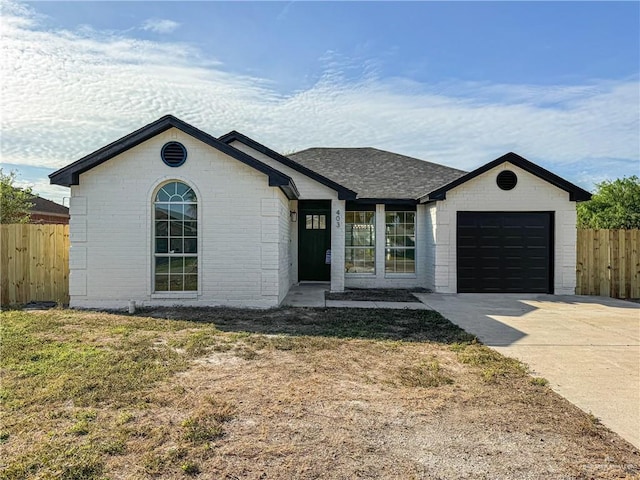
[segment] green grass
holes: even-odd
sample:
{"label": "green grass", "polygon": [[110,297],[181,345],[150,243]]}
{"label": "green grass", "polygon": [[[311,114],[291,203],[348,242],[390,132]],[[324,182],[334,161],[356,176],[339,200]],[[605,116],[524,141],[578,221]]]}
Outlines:
{"label": "green grass", "polygon": [[[473,338],[435,312],[344,309],[275,309],[266,311],[226,309],[151,310],[134,316],[56,309],[38,313],[13,310],[0,313],[0,360],[2,365],[0,446],[12,449],[10,459],[3,461],[0,480],[29,478],[94,480],[103,479],[108,458],[127,454],[132,440],[148,442],[149,452],[141,458],[144,474],[152,476],[172,471],[184,475],[197,475],[200,467],[189,458],[190,449],[202,449],[224,437],[226,423],[235,417],[234,406],[209,398],[183,420],[170,427],[139,420],[150,406],[162,405],[162,400],[153,388],[191,366],[192,360],[212,352],[223,352],[248,360],[254,360],[269,352],[280,351],[304,354],[339,348],[349,338],[380,340],[391,349],[406,342],[470,342]],[[435,359],[399,370],[400,384],[412,387],[434,387],[452,382]],[[179,445],[169,450],[157,448],[171,436],[175,429]],[[40,432],[37,441],[19,443],[24,432]],[[168,320],[168,314],[181,317]]]}
{"label": "green grass", "polygon": [[410,366],[401,368],[399,374],[399,379],[401,384],[408,387],[420,387],[424,388],[437,387],[444,385],[448,385],[453,383],[453,379],[445,374],[439,362],[435,357],[428,361],[424,361],[416,366]]}
{"label": "green grass", "polygon": [[492,349],[476,342],[470,342],[468,343],[454,343],[450,348],[456,353],[458,358],[461,363],[476,367],[485,381],[490,383],[499,381],[502,378],[513,376],[519,377],[527,374],[527,366],[515,359],[504,356]]}
{"label": "green grass", "polygon": [[[38,478],[100,479],[104,466],[102,454],[115,455],[125,451],[127,433],[118,431],[118,426],[128,423],[133,417],[124,412],[117,420],[102,419],[94,409],[107,405],[111,408],[126,407],[143,408],[147,401],[147,389],[152,385],[187,367],[189,360],[205,352],[206,338],[215,336],[216,330],[206,325],[195,326],[187,322],[170,322],[152,319],[117,317],[107,314],[91,314],[57,310],[35,314],[15,310],[2,313],[0,355],[3,371],[2,385],[3,443],[10,442],[23,428],[41,428],[49,432],[47,439],[18,455],[0,473],[0,479],[22,479],[37,474]],[[157,341],[163,332],[169,333],[186,349],[180,354],[171,345]],[[115,431],[114,436],[105,435],[105,431]]]}

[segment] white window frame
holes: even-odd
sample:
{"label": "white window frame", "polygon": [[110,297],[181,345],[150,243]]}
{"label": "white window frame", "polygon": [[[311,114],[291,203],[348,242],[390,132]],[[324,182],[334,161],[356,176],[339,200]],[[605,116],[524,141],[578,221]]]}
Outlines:
{"label": "white window frame", "polygon": [[[151,286],[152,298],[197,298],[200,288],[200,231],[198,194],[190,184],[180,179],[174,179],[164,182],[155,189],[152,200],[151,250]],[[183,290],[157,290],[156,273],[157,258],[183,258],[182,279]],[[167,235],[157,236],[157,222],[166,221],[157,217],[157,205],[168,205],[167,211],[171,211],[169,205],[179,205],[184,206],[195,205],[196,211],[191,220],[182,219],[181,235],[171,235],[171,220],[167,217]],[[164,189],[171,184],[181,184],[189,188],[182,194],[176,192],[166,200],[158,200],[161,192],[168,192]],[[195,258],[195,273],[184,273],[184,259]],[[157,240],[167,237],[167,252],[157,252]],[[170,250],[172,239],[176,240],[180,239],[183,251],[175,253]],[[184,229],[187,222],[195,224],[195,235],[185,235]],[[195,278],[190,278],[196,282],[195,289],[184,290],[187,275]],[[196,252],[184,252],[185,240],[195,241],[195,245],[191,243]],[[193,193],[194,200],[185,200],[185,196],[189,192]],[[171,279],[169,271],[167,275],[167,287],[170,288]]]}
{"label": "white window frame", "polygon": [[[417,242],[417,211],[413,210],[385,210],[384,214],[385,230],[384,257],[384,267],[385,275],[390,277],[395,276],[416,276],[417,272],[417,260],[416,256],[417,250],[416,246]],[[406,214],[409,213],[413,214],[413,244],[412,246],[402,245],[402,246],[390,244],[388,226],[387,215],[402,215],[402,220],[395,225],[410,225],[410,223],[406,221]],[[387,255],[391,250],[402,251],[406,252],[411,251],[413,252],[413,271],[405,271],[389,270],[387,263],[388,262]],[[397,238],[397,231],[392,236]],[[412,236],[405,233],[403,237]]]}
{"label": "white window frame", "polygon": [[[368,210],[364,211],[360,210],[345,210],[345,274],[351,276],[375,276],[377,267],[376,256],[376,212],[373,210]],[[371,250],[372,252],[371,258],[373,262],[373,271],[369,272],[360,272],[354,271],[350,272],[347,268],[348,260],[349,257],[348,250]],[[373,241],[372,245],[347,245],[347,235],[348,225],[358,225],[367,226],[370,230],[370,234]],[[372,223],[352,222],[348,222],[349,214],[364,214],[371,214]]]}

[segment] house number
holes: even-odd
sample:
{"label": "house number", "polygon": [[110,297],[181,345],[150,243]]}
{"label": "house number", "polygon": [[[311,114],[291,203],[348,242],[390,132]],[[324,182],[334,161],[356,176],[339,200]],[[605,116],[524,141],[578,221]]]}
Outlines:
{"label": "house number", "polygon": [[340,228],[341,223],[340,220],[341,219],[340,214],[340,210],[336,210],[336,214],[335,218],[336,222],[336,228]]}

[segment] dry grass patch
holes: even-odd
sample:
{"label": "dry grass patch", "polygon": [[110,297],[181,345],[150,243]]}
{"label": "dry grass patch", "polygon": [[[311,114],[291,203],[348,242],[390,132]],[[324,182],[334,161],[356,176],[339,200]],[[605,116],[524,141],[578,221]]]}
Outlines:
{"label": "dry grass patch", "polygon": [[153,309],[140,316],[62,310],[2,313],[2,428],[0,432],[0,479],[257,478],[632,478],[640,473],[639,452],[537,381],[533,383],[521,364],[503,357],[481,345],[435,312],[411,311],[280,309],[265,311],[222,309]]}

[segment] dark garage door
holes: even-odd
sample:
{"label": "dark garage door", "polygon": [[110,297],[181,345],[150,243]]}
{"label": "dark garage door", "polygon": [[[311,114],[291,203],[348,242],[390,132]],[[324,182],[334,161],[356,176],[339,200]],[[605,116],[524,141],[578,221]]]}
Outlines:
{"label": "dark garage door", "polygon": [[553,293],[552,281],[553,275],[553,214],[549,212],[458,212],[457,221],[457,292],[462,293]]}

